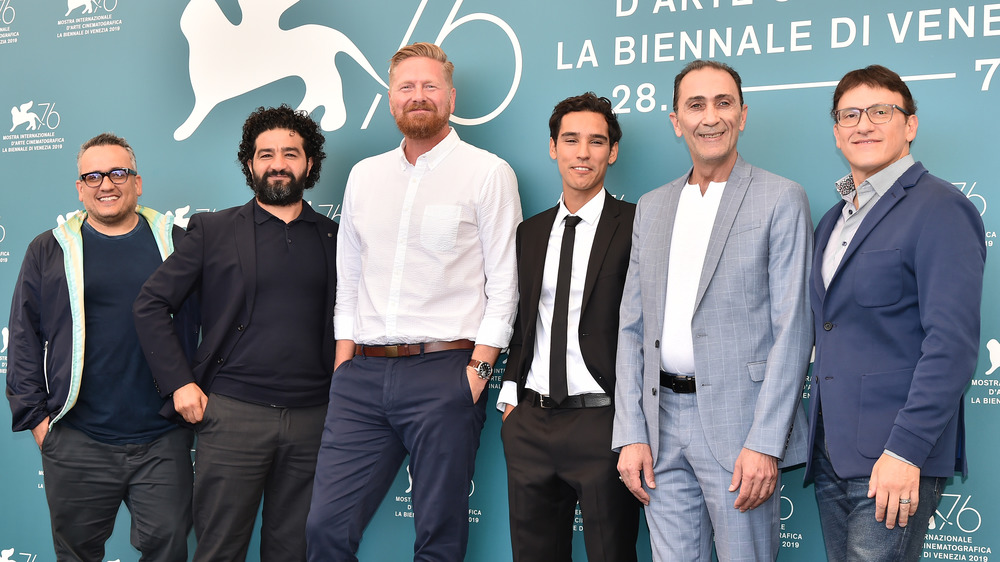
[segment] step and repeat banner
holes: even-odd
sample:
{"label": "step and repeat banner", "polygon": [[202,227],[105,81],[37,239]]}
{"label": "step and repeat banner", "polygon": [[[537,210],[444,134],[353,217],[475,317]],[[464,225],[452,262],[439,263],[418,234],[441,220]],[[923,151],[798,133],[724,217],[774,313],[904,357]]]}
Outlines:
{"label": "step and repeat banner", "polygon": [[[76,153],[83,140],[108,129],[132,143],[144,181],[143,204],[175,215],[183,225],[192,214],[240,205],[251,197],[235,158],[243,120],[255,107],[285,103],[311,111],[326,133],[328,158],[320,182],[306,197],[318,211],[337,219],[347,174],[357,160],[395,147],[401,139],[386,105],[387,59],[403,44],[424,40],[441,44],[456,65],[457,106],[452,122],[463,139],[506,158],[516,171],[526,217],[553,205],[560,194],[560,175],[548,155],[547,117],[558,100],[590,90],[612,99],[624,131],[618,160],[608,174],[608,191],[629,201],[685,172],[691,164],[684,141],[675,137],[669,122],[673,76],[692,59],[710,58],[729,63],[742,74],[749,114],[739,151],[748,161],[803,184],[808,192],[814,221],[839,199],[832,184],[849,170],[835,146],[829,114],[833,88],[844,72],[876,62],[906,77],[919,106],[920,128],[912,153],[935,174],[949,180],[981,210],[991,254],[1000,224],[1000,169],[995,165],[1000,121],[1000,3],[965,0],[906,0],[817,2],[809,0],[393,0],[0,0],[0,105],[11,121],[0,120],[0,376],[7,372],[9,297],[30,239],[80,208],[74,186]],[[1000,460],[995,429],[1000,421],[1000,335],[997,284],[1000,265],[987,262],[980,361],[966,398],[970,477],[949,482],[925,543],[924,559],[985,561],[1000,557],[1000,489],[993,478]],[[0,430],[0,561],[39,562],[54,560],[38,450],[29,434]],[[497,413],[485,426],[470,503],[470,561],[509,560],[506,480]],[[803,487],[801,469],[785,472],[781,490],[781,561],[822,561],[823,543],[812,487]],[[411,488],[404,466],[368,530],[359,555],[362,560],[407,560],[413,551]],[[139,554],[128,543],[128,513],[123,509],[105,555],[107,561],[137,561]],[[583,518],[577,517],[576,559],[583,560]],[[10,428],[9,408],[1,407],[0,426]],[[641,545],[641,559],[650,560],[648,543]],[[499,374],[490,388],[495,399]]]}

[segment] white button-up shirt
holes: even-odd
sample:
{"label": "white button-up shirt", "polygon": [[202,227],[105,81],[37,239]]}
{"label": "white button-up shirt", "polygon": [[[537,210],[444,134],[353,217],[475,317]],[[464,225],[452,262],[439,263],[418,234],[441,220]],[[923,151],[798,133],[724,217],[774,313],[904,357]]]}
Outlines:
{"label": "white button-up shirt", "polygon": [[[566,355],[568,395],[573,395],[605,392],[587,368],[583,357],[579,339],[579,326],[582,309],[584,287],[593,243],[605,203],[605,190],[599,192],[575,213],[582,221],[577,225],[574,243],[567,317],[567,342]],[[559,207],[549,235],[543,270],[541,291],[539,299],[532,360],[527,377],[525,386],[543,395],[549,395],[551,350],[551,329],[563,234],[565,229],[565,218],[570,214],[560,196]],[[503,412],[507,404],[514,406],[518,405],[516,381],[504,381],[496,407]],[[528,243],[522,238],[522,245]]]}
{"label": "white button-up shirt", "polygon": [[516,228],[522,217],[515,175],[507,163],[495,155],[462,142],[453,128],[447,137],[411,165],[405,158],[402,144],[395,150],[360,161],[352,170],[346,186],[339,231],[337,262],[338,281],[334,323],[336,338],[369,345],[377,345],[470,339],[481,345],[505,348],[511,336],[518,298],[514,241]]}

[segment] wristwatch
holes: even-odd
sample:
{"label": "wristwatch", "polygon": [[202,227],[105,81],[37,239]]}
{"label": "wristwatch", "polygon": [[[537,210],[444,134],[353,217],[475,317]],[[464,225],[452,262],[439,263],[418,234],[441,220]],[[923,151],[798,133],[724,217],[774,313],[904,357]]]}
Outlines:
{"label": "wristwatch", "polygon": [[471,367],[475,370],[478,377],[484,380],[491,380],[493,369],[491,364],[473,358],[469,363],[469,367]]}

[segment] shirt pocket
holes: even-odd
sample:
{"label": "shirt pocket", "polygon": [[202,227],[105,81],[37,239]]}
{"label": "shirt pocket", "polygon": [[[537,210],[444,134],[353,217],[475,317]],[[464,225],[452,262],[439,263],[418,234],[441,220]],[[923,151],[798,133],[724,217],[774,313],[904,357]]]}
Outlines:
{"label": "shirt pocket", "polygon": [[888,249],[860,253],[857,257],[857,263],[854,281],[854,292],[857,303],[863,307],[877,307],[893,305],[900,301],[902,297],[903,273],[901,251],[897,249]]}
{"label": "shirt pocket", "polygon": [[427,205],[424,210],[423,217],[421,223],[420,238],[421,244],[425,249],[433,251],[447,251],[453,249],[456,243],[462,209],[461,205]]}

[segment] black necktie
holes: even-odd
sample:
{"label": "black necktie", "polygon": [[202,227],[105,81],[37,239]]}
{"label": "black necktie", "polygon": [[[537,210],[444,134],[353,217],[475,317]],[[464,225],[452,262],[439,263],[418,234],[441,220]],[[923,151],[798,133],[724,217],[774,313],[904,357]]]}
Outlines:
{"label": "black necktie", "polygon": [[565,217],[565,225],[561,245],[551,331],[549,396],[558,404],[565,400],[568,395],[566,357],[568,313],[568,304],[576,226],[581,221],[580,217],[570,215]]}

